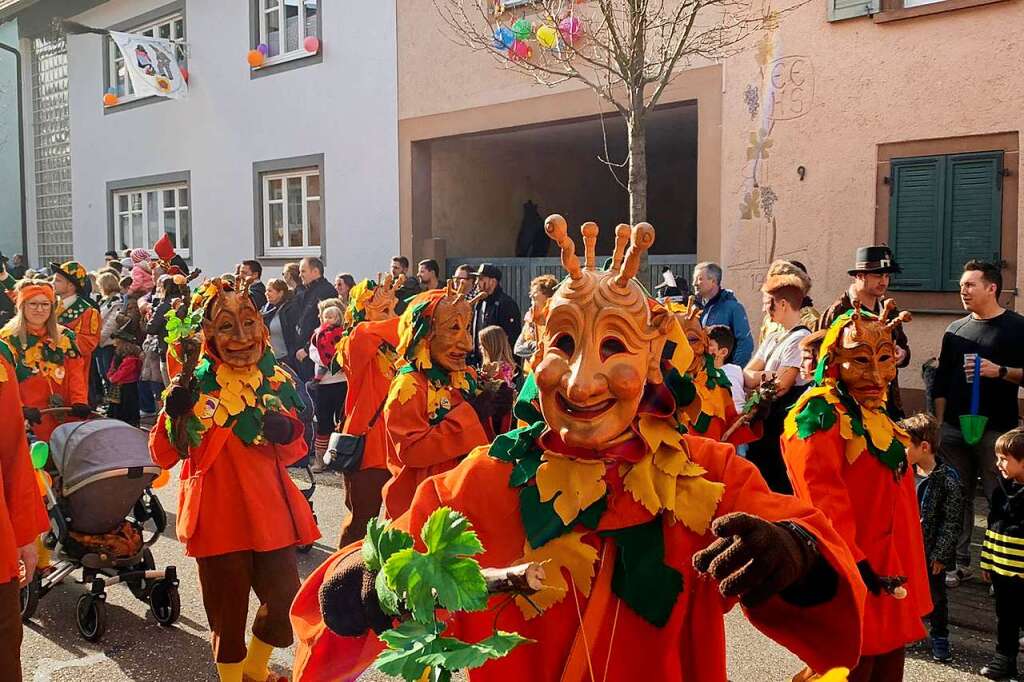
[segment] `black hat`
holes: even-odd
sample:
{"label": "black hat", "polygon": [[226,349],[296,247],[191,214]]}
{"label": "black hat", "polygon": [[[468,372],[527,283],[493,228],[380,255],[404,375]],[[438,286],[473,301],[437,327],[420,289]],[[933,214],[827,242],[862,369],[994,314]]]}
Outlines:
{"label": "black hat", "polygon": [[874,246],[858,247],[855,260],[855,267],[847,272],[851,276],[861,273],[873,273],[877,274],[894,273],[901,273],[902,269],[895,261],[891,249],[883,244]]}
{"label": "black hat", "polygon": [[496,266],[491,263],[484,263],[479,266],[477,272],[473,274],[477,277],[483,276],[493,278],[500,281],[502,276],[501,271]]}

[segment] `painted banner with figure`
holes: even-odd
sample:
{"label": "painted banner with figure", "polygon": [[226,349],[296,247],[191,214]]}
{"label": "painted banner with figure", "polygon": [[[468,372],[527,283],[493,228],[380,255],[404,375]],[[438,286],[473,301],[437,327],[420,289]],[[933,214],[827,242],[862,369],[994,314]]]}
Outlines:
{"label": "painted banner with figure", "polygon": [[134,93],[138,96],[155,95],[177,99],[187,97],[188,88],[176,58],[177,48],[173,42],[166,39],[143,36],[138,34],[110,31],[110,35],[120,50],[133,87]]}

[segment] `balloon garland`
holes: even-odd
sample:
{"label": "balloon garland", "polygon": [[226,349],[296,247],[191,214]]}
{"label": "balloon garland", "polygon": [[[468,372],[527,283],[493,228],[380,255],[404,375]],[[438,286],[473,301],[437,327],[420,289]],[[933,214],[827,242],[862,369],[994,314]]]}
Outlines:
{"label": "balloon garland", "polygon": [[[520,18],[512,21],[510,25],[497,25],[492,34],[492,47],[497,51],[506,52],[509,59],[513,61],[524,61],[533,57],[533,49],[529,42],[534,41],[544,50],[558,50],[563,45],[575,46],[581,40],[583,33],[582,23],[578,17],[571,14],[556,22],[550,17],[551,23],[542,23],[536,26],[526,18]],[[499,16],[505,11],[502,3],[496,1],[494,15]]]}

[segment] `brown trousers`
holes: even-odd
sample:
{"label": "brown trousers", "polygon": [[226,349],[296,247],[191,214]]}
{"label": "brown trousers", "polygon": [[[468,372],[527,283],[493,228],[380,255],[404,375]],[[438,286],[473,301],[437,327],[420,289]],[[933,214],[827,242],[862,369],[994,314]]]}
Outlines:
{"label": "brown trousers", "polygon": [[364,538],[368,522],[379,515],[382,502],[382,489],[390,478],[390,472],[385,469],[367,469],[363,470],[343,473],[345,489],[345,503],[350,514],[342,524],[339,546],[341,548]]}
{"label": "brown trousers", "polygon": [[289,610],[300,584],[294,546],[268,552],[241,551],[197,559],[204,607],[212,634],[213,653],[217,663],[235,663],[243,661],[247,656],[246,630],[250,590],[256,593],[260,603],[253,622],[252,633],[261,640],[277,649],[292,645],[293,635],[289,619]]}
{"label": "brown trousers", "polygon": [[20,611],[20,590],[19,579],[15,579],[0,586],[0,680],[18,682],[22,681],[22,673],[20,659],[20,651],[23,635]]}
{"label": "brown trousers", "polygon": [[905,654],[905,649],[901,648],[882,654],[870,656],[862,656],[859,663],[850,673],[848,677],[848,682],[902,682],[904,674]]}

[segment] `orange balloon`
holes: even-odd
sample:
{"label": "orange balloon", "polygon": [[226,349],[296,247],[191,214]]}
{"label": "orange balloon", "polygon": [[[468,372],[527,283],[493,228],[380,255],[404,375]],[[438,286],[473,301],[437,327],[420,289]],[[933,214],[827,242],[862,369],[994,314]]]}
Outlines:
{"label": "orange balloon", "polygon": [[40,494],[45,496],[49,488],[52,484],[52,477],[44,470],[37,470],[37,482]]}
{"label": "orange balloon", "polygon": [[249,51],[247,57],[248,64],[253,68],[256,68],[262,65],[266,57],[259,51],[254,49]]}
{"label": "orange balloon", "polygon": [[118,98],[116,94],[110,93],[106,93],[103,97],[103,104],[106,106],[115,106],[118,102]]}
{"label": "orange balloon", "polygon": [[159,489],[165,486],[169,481],[170,476],[170,472],[166,469],[161,471],[161,472],[153,482],[151,485],[151,489]]}

